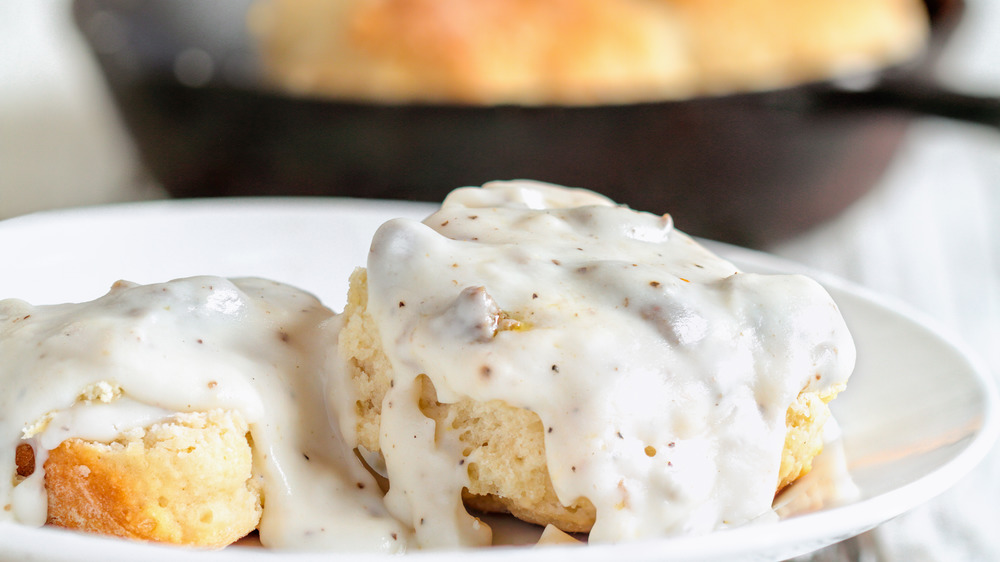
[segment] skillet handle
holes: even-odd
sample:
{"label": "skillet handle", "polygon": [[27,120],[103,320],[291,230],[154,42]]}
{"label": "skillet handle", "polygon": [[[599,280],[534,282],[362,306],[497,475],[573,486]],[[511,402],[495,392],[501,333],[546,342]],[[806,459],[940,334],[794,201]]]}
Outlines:
{"label": "skillet handle", "polygon": [[831,107],[842,107],[854,109],[866,109],[899,110],[925,116],[937,116],[986,125],[1000,129],[1000,97],[995,96],[968,94],[954,91],[940,85],[919,80],[885,80],[868,89],[857,91],[833,88],[820,93],[821,102]]}

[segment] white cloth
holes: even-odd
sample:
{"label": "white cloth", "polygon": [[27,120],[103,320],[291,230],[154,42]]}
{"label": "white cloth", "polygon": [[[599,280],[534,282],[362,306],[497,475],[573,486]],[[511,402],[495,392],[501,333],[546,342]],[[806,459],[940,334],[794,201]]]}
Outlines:
{"label": "white cloth", "polygon": [[[880,185],[841,216],[798,238],[769,249],[773,253],[844,277],[904,302],[934,318],[937,328],[963,342],[1000,377],[1000,164],[1000,131],[942,120],[927,119],[915,125]],[[1000,451],[995,451],[970,475],[937,499],[877,528],[871,536],[877,543],[883,560],[903,561],[1000,560],[1000,536],[995,525],[1000,521]]]}

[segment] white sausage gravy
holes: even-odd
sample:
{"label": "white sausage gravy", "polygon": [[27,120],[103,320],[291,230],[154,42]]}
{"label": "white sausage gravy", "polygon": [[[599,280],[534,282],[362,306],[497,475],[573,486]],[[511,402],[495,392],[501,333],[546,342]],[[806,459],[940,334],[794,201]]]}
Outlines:
{"label": "white sausage gravy", "polygon": [[[399,219],[384,224],[373,239],[367,265],[368,307],[393,370],[392,386],[382,402],[380,445],[391,487],[385,501],[391,512],[416,530],[417,543],[423,547],[488,544],[490,533],[461,507],[461,490],[470,483],[455,432],[435,427],[418,409],[417,377],[427,375],[443,403],[466,397],[482,402],[496,400],[537,413],[545,427],[544,448],[553,487],[564,505],[582,496],[592,501],[598,514],[589,541],[610,542],[683,533],[700,533],[749,522],[770,513],[786,432],[785,411],[800,393],[844,384],[854,367],[855,347],[839,311],[826,291],[805,276],[745,274],[674,228],[670,217],[634,211],[591,192],[526,181],[514,181],[452,191],[438,211],[421,222]],[[335,396],[345,413],[355,398],[342,391]],[[502,329],[497,322],[515,322],[519,329]]]}

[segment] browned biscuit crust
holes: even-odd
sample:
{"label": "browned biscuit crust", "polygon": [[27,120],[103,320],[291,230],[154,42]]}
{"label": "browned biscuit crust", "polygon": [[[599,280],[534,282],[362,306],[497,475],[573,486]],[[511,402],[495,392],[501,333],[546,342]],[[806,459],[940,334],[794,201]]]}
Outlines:
{"label": "browned biscuit crust", "polygon": [[[131,431],[109,444],[70,438],[51,451],[44,464],[49,524],[77,530],[125,538],[206,547],[224,547],[256,529],[261,515],[261,496],[259,486],[252,473],[252,456],[247,425],[238,413],[217,411],[180,415],[142,430]],[[32,471],[33,457],[21,446],[18,473],[24,476]]]}
{"label": "browned biscuit crust", "polygon": [[600,104],[678,99],[697,95],[768,89],[886,66],[910,58],[923,47],[928,27],[926,11],[919,0],[475,0],[352,0],[336,3],[323,0],[264,0],[250,13],[250,24],[259,40],[265,66],[274,83],[291,92],[329,97],[382,102],[442,102],[480,104]]}

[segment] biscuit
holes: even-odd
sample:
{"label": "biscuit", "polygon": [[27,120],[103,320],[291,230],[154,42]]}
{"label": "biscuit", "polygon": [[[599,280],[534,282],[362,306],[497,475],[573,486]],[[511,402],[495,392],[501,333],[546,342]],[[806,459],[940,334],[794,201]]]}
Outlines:
{"label": "biscuit", "polygon": [[249,15],[250,26],[256,36],[267,75],[278,88],[296,94],[376,102],[426,102],[472,104],[540,104],[585,105],[681,99],[699,95],[770,89],[876,69],[914,57],[925,43],[929,21],[923,3],[915,0],[601,0],[356,0],[344,2],[269,0],[258,3]]}
{"label": "biscuit", "polygon": [[[247,424],[237,412],[214,410],[209,412],[181,414],[147,428],[128,431],[113,442],[104,443],[74,438],[66,440],[50,451],[44,463],[49,525],[125,538],[206,547],[224,547],[256,529],[262,510],[260,486],[253,474],[253,464]],[[21,445],[18,457],[18,475],[29,476],[34,468],[34,452]]]}
{"label": "biscuit", "polygon": [[5,415],[0,433],[7,439],[0,456],[15,474],[0,482],[0,519],[33,526],[48,524],[110,536],[212,548],[224,547],[254,530],[263,547],[297,550],[364,550],[397,552],[407,548],[407,530],[386,513],[379,488],[332,425],[324,397],[330,336],[324,327],[335,315],[311,293],[268,279],[198,276],[145,285],[119,280],[107,294],[89,302],[35,305],[16,299],[0,300],[0,378]]}
{"label": "biscuit", "polygon": [[[466,398],[450,403],[438,402],[432,382],[425,376],[421,376],[420,410],[437,424],[458,430],[464,448],[463,455],[476,459],[468,463],[469,488],[463,491],[463,499],[468,507],[488,512],[507,512],[524,521],[544,526],[551,524],[566,532],[588,532],[595,522],[596,510],[586,497],[579,498],[566,506],[556,497],[545,460],[544,429],[539,416],[533,412],[511,406],[499,400],[482,403]],[[392,368],[379,343],[378,328],[367,311],[367,271],[358,268],[351,277],[347,304],[344,311],[345,321],[339,336],[339,354],[348,358],[348,373],[359,398],[355,406],[357,439],[360,445],[371,451],[379,451],[379,431],[382,400],[391,383]],[[823,448],[822,427],[830,415],[827,405],[844,386],[838,385],[822,392],[802,392],[788,408],[785,416],[787,429],[775,491],[779,491],[810,471],[813,459]]]}

